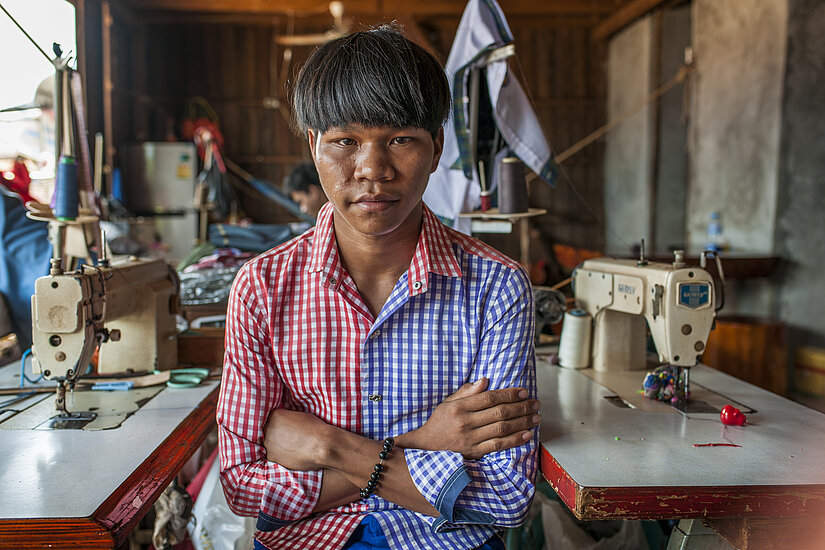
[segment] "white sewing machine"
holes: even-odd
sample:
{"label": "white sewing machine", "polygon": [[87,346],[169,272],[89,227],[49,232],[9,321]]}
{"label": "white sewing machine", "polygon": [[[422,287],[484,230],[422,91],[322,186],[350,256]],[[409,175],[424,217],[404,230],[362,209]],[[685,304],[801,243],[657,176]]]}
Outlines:
{"label": "white sewing machine", "polygon": [[673,264],[649,262],[643,259],[637,260],[599,258],[584,261],[575,271],[573,281],[576,304],[593,318],[593,331],[589,365],[596,371],[642,370],[646,368],[646,321],[656,348],[660,362],[680,367],[694,367],[703,352],[716,315],[714,282],[710,274],[702,267],[686,267],[681,252],[677,250]]}
{"label": "white sewing machine", "polygon": [[66,385],[72,386],[77,377],[84,374],[99,344],[97,368],[98,374],[169,370],[177,366],[177,344],[175,318],[178,294],[176,275],[163,260],[144,260],[132,257],[108,267],[82,267],[78,271],[41,277],[35,282],[35,292],[32,299],[33,337],[32,351],[34,372],[59,382],[57,410],[65,413],[64,397]]}
{"label": "white sewing machine", "polygon": [[[104,251],[97,266],[84,265],[73,271],[64,271],[64,266],[73,264],[62,257],[67,249],[69,258],[84,257],[81,251],[88,246],[88,225],[96,226],[96,220],[83,218],[73,225],[48,219],[55,251],[49,275],[36,279],[32,302],[32,366],[34,373],[58,382],[56,410],[66,415],[65,393],[87,369],[98,349],[97,374],[106,374],[168,370],[177,367],[176,314],[179,310],[178,279],[173,269],[164,261],[129,257],[110,264]],[[44,219],[45,209],[41,208],[29,216],[35,219]]]}

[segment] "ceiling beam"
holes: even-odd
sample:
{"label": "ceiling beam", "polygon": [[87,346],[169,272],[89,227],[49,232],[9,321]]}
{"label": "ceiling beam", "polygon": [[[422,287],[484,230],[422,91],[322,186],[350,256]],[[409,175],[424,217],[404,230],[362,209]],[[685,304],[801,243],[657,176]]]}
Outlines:
{"label": "ceiling beam", "polygon": [[[140,11],[178,11],[176,12],[281,14],[293,12],[298,16],[324,13],[328,11],[328,2],[321,0],[113,0],[114,3]],[[346,14],[392,17],[400,5],[403,11],[403,15],[419,17],[423,16],[460,15],[466,7],[466,0],[344,0]],[[574,0],[501,0],[500,5],[506,16],[527,15],[534,16],[553,15],[588,15],[607,16],[615,12],[617,5],[621,5],[621,0],[592,0],[588,1]]]}
{"label": "ceiling beam", "polygon": [[633,0],[620,8],[612,15],[602,22],[594,27],[592,34],[593,39],[599,41],[608,38],[642,16],[669,0]]}

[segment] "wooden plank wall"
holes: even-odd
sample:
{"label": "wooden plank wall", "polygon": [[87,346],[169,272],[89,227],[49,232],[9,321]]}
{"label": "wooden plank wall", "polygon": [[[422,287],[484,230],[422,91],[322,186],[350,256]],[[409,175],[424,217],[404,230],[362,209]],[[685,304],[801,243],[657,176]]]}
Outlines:
{"label": "wooden plank wall", "polygon": [[[161,140],[180,135],[181,119],[192,114],[194,96],[204,98],[217,112],[226,141],[225,155],[257,177],[279,183],[294,163],[309,156],[307,145],[292,134],[283,113],[264,105],[264,98],[276,92],[270,89],[270,62],[274,60],[280,74],[283,46],[272,47],[273,38],[286,31],[287,16],[142,15],[115,13],[113,32],[113,111],[116,146],[134,141]],[[604,123],[603,47],[589,38],[594,18],[541,16],[537,18],[515,17],[509,21],[514,33],[521,71],[552,146],[559,153]],[[599,250],[604,244],[602,185],[603,147],[596,143],[565,162],[558,185],[554,190],[537,181],[531,187],[531,205],[546,208],[550,214],[535,220],[536,236],[535,254],[542,256],[552,242]],[[446,60],[459,17],[444,15],[418,21],[421,31],[439,53],[442,61]],[[278,223],[292,220],[286,211],[250,192],[241,196],[245,214],[257,223]],[[329,28],[331,18],[322,16],[295,20],[295,33],[321,32]],[[294,47],[290,75],[294,74],[312,48]],[[490,238],[507,253],[518,254],[513,238]],[[359,26],[374,24],[379,21],[357,21]]]}
{"label": "wooden plank wall", "polygon": [[[602,45],[590,40],[591,20],[560,18],[535,21],[520,18],[511,22],[519,59],[528,90],[535,103],[539,118],[555,154],[562,152],[604,123],[605,109],[604,53]],[[600,250],[604,247],[603,160],[603,144],[597,142],[569,158],[561,165],[556,187],[551,188],[539,180],[533,180],[530,190],[532,206],[548,209],[548,214],[534,220],[534,227],[540,231],[544,243],[559,243],[582,248]]]}

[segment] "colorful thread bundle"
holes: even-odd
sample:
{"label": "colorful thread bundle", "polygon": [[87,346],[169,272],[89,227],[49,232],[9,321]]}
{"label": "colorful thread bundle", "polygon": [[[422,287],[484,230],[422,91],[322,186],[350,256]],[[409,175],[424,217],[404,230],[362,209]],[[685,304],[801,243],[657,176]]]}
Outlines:
{"label": "colorful thread bundle", "polygon": [[[646,375],[643,384],[644,395],[648,398],[665,402],[677,403],[685,393],[684,388],[685,381],[680,372],[680,368],[672,365],[665,365],[657,368]],[[688,390],[686,398],[690,398],[690,393]]]}

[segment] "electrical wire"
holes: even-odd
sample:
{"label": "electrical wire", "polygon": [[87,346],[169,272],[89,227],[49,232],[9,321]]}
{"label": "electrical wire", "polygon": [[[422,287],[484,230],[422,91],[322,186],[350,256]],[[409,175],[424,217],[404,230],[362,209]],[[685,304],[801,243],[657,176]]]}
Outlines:
{"label": "electrical wire", "polygon": [[15,397],[1,403],[0,404],[0,414],[5,413],[17,413],[21,410],[7,408],[8,406],[18,402],[24,400],[33,395],[35,395],[35,391],[30,391],[23,393],[19,394]]}
{"label": "electrical wire", "polygon": [[47,59],[50,64],[53,64],[54,62],[44,50],[40,46],[28,33],[18,22],[6,9],[0,2],[0,8],[27,38],[41,53]]}
{"label": "electrical wire", "polygon": [[21,373],[20,380],[20,387],[23,388],[26,381],[32,384],[38,384],[43,378],[42,374],[35,380],[30,379],[26,374],[25,369],[26,363],[26,359],[31,353],[31,348],[28,348],[23,354],[21,358],[20,369]]}
{"label": "electrical wire", "polygon": [[[689,76],[696,67],[691,63],[681,67],[671,79],[651,92],[642,100],[615,119],[610,121],[562,152],[557,154],[552,145],[548,143],[555,163],[564,179],[573,193],[596,220],[603,227],[626,246],[631,247],[629,243],[620,235],[609,227],[606,222],[584,198],[573,183],[562,163],[570,157],[605,135],[616,126],[628,119],[637,112],[650,103],[656,100],[662,95],[678,84],[683,83],[690,84]],[[538,112],[535,102],[529,89],[524,71],[518,56],[513,56],[526,95],[534,112]],[[528,183],[538,178],[538,174],[532,174],[526,178]]]}
{"label": "electrical wire", "polygon": [[[563,165],[557,161],[557,153],[552,144],[548,142],[548,146],[551,152],[551,159],[556,165],[562,180],[566,183],[573,194],[591,215],[604,229],[610,233],[627,247],[631,249],[631,244],[626,241],[623,237],[614,230],[608,226],[604,218],[598,214],[595,210],[579,191],[573,182]],[[514,55],[513,59],[522,83],[523,89],[534,112],[539,113],[538,109],[527,84],[526,77],[518,55]],[[528,184],[533,180],[538,178],[538,174],[532,174],[526,178]]]}

